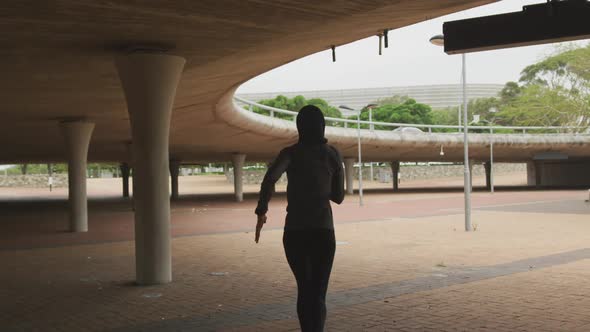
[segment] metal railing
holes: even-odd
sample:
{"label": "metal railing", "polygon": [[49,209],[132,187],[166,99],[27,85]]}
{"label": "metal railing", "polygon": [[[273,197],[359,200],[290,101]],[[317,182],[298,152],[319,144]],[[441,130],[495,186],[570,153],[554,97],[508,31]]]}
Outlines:
{"label": "metal railing", "polygon": [[[468,125],[468,131],[475,131],[483,133],[490,133],[515,134],[513,133],[525,134],[531,131],[535,134],[546,134],[550,133],[557,134],[561,134],[566,133],[576,135],[588,135],[588,127],[574,126],[480,126]],[[426,129],[428,133],[441,133],[454,134],[464,129],[463,126],[455,125],[414,124],[404,123],[395,123],[371,121],[349,119],[341,118],[325,117],[327,125],[338,123],[344,124],[338,127],[348,128],[349,124],[354,125],[361,124],[361,129],[365,129],[363,125],[371,126],[369,125],[396,128],[421,128]],[[254,112],[253,107],[257,107],[261,109],[269,111],[269,116],[274,117],[278,114],[291,115],[294,122],[298,113],[293,111],[285,110],[268,106],[244,99],[238,96],[234,96],[235,101],[247,105],[246,110]],[[454,129],[456,131],[450,132],[444,130]],[[385,129],[379,129],[375,128],[375,130],[387,130]]]}

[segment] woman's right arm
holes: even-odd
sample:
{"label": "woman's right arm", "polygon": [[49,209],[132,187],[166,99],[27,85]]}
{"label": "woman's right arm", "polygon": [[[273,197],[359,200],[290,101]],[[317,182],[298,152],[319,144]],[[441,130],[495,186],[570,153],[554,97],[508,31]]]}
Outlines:
{"label": "woman's right arm", "polygon": [[286,171],[291,159],[291,155],[288,148],[286,148],[281,151],[279,155],[269,168],[266,173],[261,185],[258,204],[255,213],[260,216],[265,214],[268,210],[268,203],[271,199],[275,184],[280,178],[282,174]]}

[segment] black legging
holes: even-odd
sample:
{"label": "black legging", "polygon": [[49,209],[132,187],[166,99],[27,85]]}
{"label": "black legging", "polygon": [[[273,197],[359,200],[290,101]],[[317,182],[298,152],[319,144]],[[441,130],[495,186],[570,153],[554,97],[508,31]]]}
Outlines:
{"label": "black legging", "polygon": [[333,230],[320,230],[298,231],[285,231],[283,238],[284,248],[289,265],[295,276],[298,288],[297,311],[302,332],[319,332],[323,331],[327,311],[325,299],[326,295],[335,252],[335,236]]}

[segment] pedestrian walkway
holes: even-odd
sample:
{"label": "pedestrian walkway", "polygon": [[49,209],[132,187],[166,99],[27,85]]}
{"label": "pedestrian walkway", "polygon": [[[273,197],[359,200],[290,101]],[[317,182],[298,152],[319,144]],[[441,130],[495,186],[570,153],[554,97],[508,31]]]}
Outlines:
{"label": "pedestrian walkway", "polygon": [[[536,191],[522,192],[473,193],[475,233],[463,232],[462,197],[460,193],[397,194],[369,193],[362,209],[352,196],[341,206],[335,207],[337,246],[335,262],[328,297],[327,331],[557,331],[590,331],[590,286],[587,281],[590,270],[590,205],[584,202],[585,191]],[[295,315],[295,283],[284,257],[281,242],[285,199],[282,195],[271,201],[269,221],[257,246],[253,240],[255,198],[249,196],[244,203],[234,203],[230,196],[189,196],[172,205],[173,257],[174,283],[161,286],[139,287],[134,285],[133,217],[130,202],[113,198],[92,200],[90,204],[90,232],[86,234],[65,233],[66,217],[65,202],[58,199],[44,201],[17,199],[0,201],[0,263],[3,267],[0,277],[0,331],[296,331],[298,327]]]}

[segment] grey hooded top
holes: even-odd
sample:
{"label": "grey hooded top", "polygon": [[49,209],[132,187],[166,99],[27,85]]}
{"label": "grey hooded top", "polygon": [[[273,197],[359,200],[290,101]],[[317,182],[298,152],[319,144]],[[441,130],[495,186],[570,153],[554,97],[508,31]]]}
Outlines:
{"label": "grey hooded top", "polygon": [[288,180],[287,193],[288,203],[285,230],[333,229],[333,219],[330,200],[340,205],[344,198],[344,177],[341,157],[338,151],[333,147],[329,145],[324,137],[325,121],[322,113],[317,107],[309,105],[302,108],[297,117],[297,126],[299,134],[299,142],[282,150],[279,155],[269,168],[262,182],[259,201],[255,213],[259,215],[266,213],[274,189],[274,185],[286,170]]}

